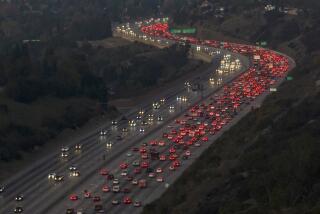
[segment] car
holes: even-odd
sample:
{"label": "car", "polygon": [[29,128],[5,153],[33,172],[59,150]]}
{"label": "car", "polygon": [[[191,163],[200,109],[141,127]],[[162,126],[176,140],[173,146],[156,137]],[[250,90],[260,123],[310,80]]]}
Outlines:
{"label": "car", "polygon": [[116,135],[116,139],[117,141],[121,141],[123,139],[122,136],[118,135],[117,137]]}
{"label": "car", "polygon": [[169,152],[171,153],[175,153],[176,151],[177,150],[173,147],[170,147]]}
{"label": "car", "polygon": [[135,206],[133,207],[141,207],[142,203],[139,201],[135,201],[133,205]]}
{"label": "car", "polygon": [[15,212],[13,213],[23,213],[23,208],[21,207],[15,207],[13,211]]}
{"label": "car", "polygon": [[131,157],[132,155],[133,154],[129,152],[125,155],[128,157]]}
{"label": "car", "polygon": [[130,197],[126,196],[123,198],[123,203],[126,204],[131,204],[132,203],[132,199]]}
{"label": "car", "polygon": [[156,180],[158,182],[164,182],[164,178],[162,177],[157,177]]}
{"label": "car", "polygon": [[103,211],[103,206],[100,204],[96,204],[94,208],[95,211],[98,212],[102,211],[103,213],[104,209]]}
{"label": "car", "polygon": [[68,152],[62,152],[61,155],[62,158],[67,158],[69,156]]}
{"label": "car", "polygon": [[140,174],[141,172],[141,168],[135,168],[134,170],[134,174]]}
{"label": "car", "polygon": [[0,194],[4,192],[5,188],[6,187],[0,186]]}
{"label": "car", "polygon": [[159,140],[158,145],[162,147],[163,146],[165,146],[165,141],[160,141]]}
{"label": "car", "polygon": [[76,144],[75,146],[75,150],[79,151],[80,150],[82,149],[82,144]]}
{"label": "car", "polygon": [[70,172],[69,176],[70,174],[70,177],[79,177],[80,176],[80,172],[77,170],[75,171]]}
{"label": "car", "polygon": [[120,165],[121,170],[122,169],[126,169],[128,166],[128,164],[124,162],[123,161]]}
{"label": "car", "polygon": [[104,176],[108,175],[108,170],[105,168],[100,169],[100,173],[99,171],[100,175]]}
{"label": "car", "polygon": [[117,126],[118,123],[116,122],[118,121],[112,120],[111,123],[112,126]]}
{"label": "car", "polygon": [[76,213],[77,214],[84,214],[86,213],[82,210],[84,209],[78,209]]}
{"label": "car", "polygon": [[112,187],[112,192],[117,193],[120,191],[120,186],[118,185],[116,185]]}
{"label": "car", "polygon": [[145,161],[144,160],[141,164],[141,168],[148,168],[149,167],[149,163]]}
{"label": "car", "polygon": [[24,197],[23,195],[18,195],[15,197],[15,201],[19,201],[17,202],[22,201],[23,201]]}
{"label": "car", "polygon": [[75,166],[70,166],[69,169],[69,171],[76,171],[77,169],[77,167]]}
{"label": "car", "polygon": [[149,167],[146,169],[146,173],[150,173],[154,172],[154,169]]}
{"label": "car", "polygon": [[153,178],[157,175],[153,172],[152,172],[148,174],[148,177]]}
{"label": "car", "polygon": [[176,160],[172,163],[176,169],[178,167],[181,165],[179,160]]}
{"label": "car", "polygon": [[64,176],[58,175],[57,174],[54,178],[54,181],[57,182],[62,182],[64,180]]}
{"label": "car", "polygon": [[123,170],[121,173],[121,176],[127,176],[128,173],[127,170]]}
{"label": "car", "polygon": [[120,183],[119,180],[120,179],[114,178],[112,183],[115,184],[119,184]]}
{"label": "car", "polygon": [[156,169],[157,174],[158,173],[162,173],[163,172],[162,167],[161,169],[160,167]]}
{"label": "car", "polygon": [[106,136],[108,133],[108,131],[106,130],[101,130],[100,132],[100,136]]}
{"label": "car", "polygon": [[69,147],[65,146],[61,148],[61,152],[68,152],[69,151]]}
{"label": "car", "polygon": [[107,175],[107,180],[113,180],[114,179],[114,175],[110,173]]}
{"label": "car", "polygon": [[92,196],[91,192],[85,191],[84,194],[84,198],[86,198],[87,199],[92,197]]}
{"label": "car", "polygon": [[106,144],[107,149],[112,147],[113,144],[112,141],[108,141]]}
{"label": "car", "polygon": [[191,155],[191,151],[189,150],[188,149],[185,153],[186,156],[190,156]]}
{"label": "car", "polygon": [[159,161],[165,161],[166,160],[166,156],[164,155],[160,155],[159,159],[161,160]]}
{"label": "car", "polygon": [[100,196],[94,196],[93,198],[93,202],[97,202],[101,201],[101,200]]}
{"label": "car", "polygon": [[145,131],[145,129],[144,128],[140,128],[139,131],[140,133],[144,133]]}
{"label": "car", "polygon": [[169,168],[169,170],[174,171],[175,169],[176,168],[172,165],[170,165]]}
{"label": "car", "polygon": [[113,199],[112,201],[112,205],[119,205],[120,204],[119,200]]}
{"label": "car", "polygon": [[140,161],[135,161],[131,164],[134,166],[140,166]]}
{"label": "car", "polygon": [[70,200],[73,201],[77,201],[78,200],[78,196],[75,194],[71,194],[69,197]]}
{"label": "car", "polygon": [[56,173],[49,173],[48,176],[49,181],[50,180],[55,179],[56,175]]}
{"label": "car", "polygon": [[129,131],[128,130],[127,128],[123,128],[122,131],[123,132],[125,133]]}
{"label": "car", "polygon": [[66,210],[66,214],[75,214],[75,210],[73,208],[69,208]]}
{"label": "car", "polygon": [[110,190],[110,189],[108,185],[104,185],[102,188],[102,191],[105,192],[109,192]]}
{"label": "car", "polygon": [[159,122],[162,121],[163,121],[163,117],[162,116],[158,116],[157,119]]}
{"label": "car", "polygon": [[136,126],[136,122],[134,120],[130,120],[129,119],[128,124],[130,127],[135,127]]}
{"label": "car", "polygon": [[134,185],[138,185],[138,180],[137,179],[133,179],[131,183]]}

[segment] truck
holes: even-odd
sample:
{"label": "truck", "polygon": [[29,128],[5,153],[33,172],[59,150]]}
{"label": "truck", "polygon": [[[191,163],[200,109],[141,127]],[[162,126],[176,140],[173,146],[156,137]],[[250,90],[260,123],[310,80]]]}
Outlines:
{"label": "truck", "polygon": [[140,179],[138,182],[139,189],[140,188],[146,188],[147,186],[147,181],[144,179]]}

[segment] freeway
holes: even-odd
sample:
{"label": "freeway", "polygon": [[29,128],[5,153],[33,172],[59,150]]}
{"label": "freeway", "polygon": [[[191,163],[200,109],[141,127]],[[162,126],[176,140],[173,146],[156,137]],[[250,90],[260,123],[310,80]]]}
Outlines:
{"label": "freeway", "polygon": [[[88,213],[101,212],[105,210],[109,213],[139,213],[145,204],[160,196],[207,147],[226,130],[249,112],[252,106],[260,105],[266,95],[270,86],[275,87],[283,80],[284,74],[294,67],[294,62],[287,57],[271,51],[250,46],[246,46],[228,43],[219,46],[213,41],[201,41],[191,38],[182,38],[191,42],[192,50],[199,51],[211,57],[215,62],[210,69],[202,74],[199,79],[191,79],[189,83],[198,82],[204,86],[204,91],[192,91],[190,85],[182,82],[160,94],[152,100],[147,100],[124,116],[134,123],[133,127],[128,126],[128,120],[119,117],[117,126],[113,126],[109,123],[80,139],[76,139],[69,147],[68,158],[61,158],[60,150],[33,165],[6,182],[6,188],[0,199],[1,206],[0,213],[12,213],[16,207],[22,207],[25,213],[67,213],[72,213],[76,211]],[[114,28],[117,34],[126,38],[130,37],[134,40],[143,40],[147,38],[150,42],[169,45],[175,42],[181,42],[178,37],[168,34],[166,23],[152,20],[144,23],[130,23]],[[107,174],[111,174],[119,180],[121,193],[112,193],[111,188],[116,185],[115,180],[99,173],[101,169],[105,169]],[[132,184],[132,180],[147,179],[147,188],[141,189],[136,185]],[[151,160],[150,156],[152,149],[164,156],[166,160]],[[47,178],[48,174],[53,172],[65,179],[61,182],[56,182]],[[80,177],[69,177],[69,166],[75,166],[80,173]],[[132,167],[134,162],[146,162],[149,173],[145,173],[145,166]],[[146,147],[146,159],[142,158],[143,152],[132,151],[133,147],[139,149]],[[146,143],[163,141],[164,145],[143,145]],[[85,199],[84,191],[98,197]],[[25,197],[20,201],[15,201],[14,198],[21,193]],[[137,119],[139,109],[144,109],[144,114],[140,114],[141,119]],[[83,147],[81,151],[73,149],[80,143]],[[169,133],[171,139],[164,137],[164,133]],[[160,167],[162,172],[153,172]],[[113,206],[112,201],[121,203]],[[190,157],[185,155],[187,150],[191,155]],[[144,119],[148,124],[141,124]],[[135,172],[138,167],[142,172]],[[101,191],[104,186],[107,192]]]}

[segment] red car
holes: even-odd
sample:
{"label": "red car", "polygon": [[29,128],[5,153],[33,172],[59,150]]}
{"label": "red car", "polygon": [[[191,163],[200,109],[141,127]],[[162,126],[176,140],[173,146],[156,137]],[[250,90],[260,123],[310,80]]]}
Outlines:
{"label": "red car", "polygon": [[134,170],[134,174],[140,174],[141,172],[141,168],[135,168]]}
{"label": "red car", "polygon": [[154,146],[158,145],[157,144],[157,141],[153,140],[149,142],[149,145]]}
{"label": "red car", "polygon": [[180,166],[180,161],[179,160],[175,160],[173,163],[173,165],[175,168]]}
{"label": "red car", "polygon": [[128,165],[128,164],[124,162],[120,164],[120,168],[123,169],[127,169]]}
{"label": "red car", "polygon": [[159,159],[162,161],[165,161],[166,160],[166,156],[164,155],[160,155]]}
{"label": "red car", "polygon": [[141,163],[141,168],[148,168],[149,167],[149,163],[145,161]]}
{"label": "red car", "polygon": [[148,150],[144,147],[141,147],[140,149],[140,153],[146,153],[147,151]]}
{"label": "red car", "polygon": [[206,136],[204,137],[202,137],[202,141],[207,142],[208,141],[208,137]]}
{"label": "red car", "polygon": [[160,146],[165,146],[165,142],[163,141],[159,141],[158,144]]}
{"label": "red car", "polygon": [[123,198],[123,203],[126,204],[131,204],[132,203],[132,199],[130,197],[126,196]]}
{"label": "red car", "polygon": [[102,176],[108,175],[108,170],[104,168],[100,170],[100,175],[104,175]]}
{"label": "red car", "polygon": [[109,186],[105,185],[102,187],[102,191],[105,192],[109,192],[110,190]]}
{"label": "red car", "polygon": [[77,201],[78,200],[78,196],[75,194],[71,194],[69,197],[70,200],[73,201]]}
{"label": "red car", "polygon": [[175,153],[176,151],[176,149],[172,147],[169,149],[170,154],[171,153]]}

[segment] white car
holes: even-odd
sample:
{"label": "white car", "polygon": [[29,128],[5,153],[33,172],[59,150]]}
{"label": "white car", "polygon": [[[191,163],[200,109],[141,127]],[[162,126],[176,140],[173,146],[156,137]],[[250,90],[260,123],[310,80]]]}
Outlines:
{"label": "white car", "polygon": [[56,175],[56,173],[49,173],[48,178],[49,180],[54,179],[55,179]]}
{"label": "white car", "polygon": [[3,193],[5,189],[6,188],[2,186],[1,188],[0,186],[0,193]]}
{"label": "white car", "polygon": [[113,179],[113,184],[117,185],[118,183],[119,185],[119,180],[116,178]]}
{"label": "white car", "polygon": [[118,193],[120,190],[120,189],[119,185],[114,186],[112,188],[112,192]]}
{"label": "white car", "polygon": [[112,147],[112,142],[110,141],[106,143],[106,147],[108,148]]}
{"label": "white car", "polygon": [[100,136],[104,136],[108,134],[108,131],[107,130],[103,130],[101,131],[100,132]]}
{"label": "white car", "polygon": [[77,169],[77,167],[75,166],[70,166],[69,169],[69,171],[76,171]]}
{"label": "white car", "polygon": [[144,128],[140,128],[139,131],[140,133],[144,133],[145,131],[145,129]]}
{"label": "white car", "polygon": [[128,123],[130,127],[135,127],[136,126],[136,122],[133,120],[129,120],[129,122]]}
{"label": "white car", "polygon": [[15,201],[23,201],[24,197],[23,195],[18,195],[15,197]]}
{"label": "white car", "polygon": [[78,171],[74,171],[70,172],[69,176],[70,174],[70,177],[79,177],[80,176],[80,172]]}
{"label": "white car", "polygon": [[69,151],[69,147],[66,146],[61,148],[61,152],[68,152]]}
{"label": "white car", "polygon": [[123,170],[121,173],[121,176],[127,176],[128,172],[127,174],[127,170]]}
{"label": "white car", "polygon": [[76,150],[81,150],[82,148],[82,144],[76,144],[75,147]]}
{"label": "white car", "polygon": [[65,158],[69,156],[70,155],[66,152],[62,152],[61,155],[62,158]]}
{"label": "white car", "polygon": [[162,177],[157,177],[156,180],[158,182],[164,182],[164,178]]}
{"label": "white car", "polygon": [[132,183],[134,185],[138,185],[138,181],[139,180],[136,179],[132,180],[131,184]]}
{"label": "white car", "polygon": [[54,177],[54,181],[59,182],[63,181],[64,177],[59,175],[57,175]]}

